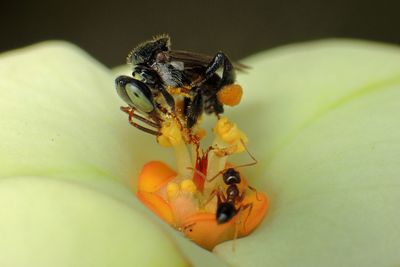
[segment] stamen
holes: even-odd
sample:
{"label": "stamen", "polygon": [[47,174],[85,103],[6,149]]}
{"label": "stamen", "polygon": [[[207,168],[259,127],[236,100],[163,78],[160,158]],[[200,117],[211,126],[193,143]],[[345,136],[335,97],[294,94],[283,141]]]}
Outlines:
{"label": "stamen", "polygon": [[[227,162],[227,156],[220,156],[215,153],[215,151],[210,151],[209,157],[208,160],[208,165],[206,181],[205,186],[205,191],[211,192],[218,184],[219,181],[220,183],[220,179],[214,179],[213,181],[209,182],[209,180],[213,177],[223,169],[224,169]],[[213,147],[217,146],[221,146],[221,143],[216,140],[215,140],[213,144]]]}
{"label": "stamen", "polygon": [[221,170],[225,169],[226,164],[228,156],[232,154],[241,152],[245,150],[243,143],[247,143],[248,139],[244,133],[240,131],[236,124],[232,123],[225,117],[221,117],[217,122],[214,128],[214,132],[216,136],[214,140],[212,145],[213,149],[210,153],[209,157],[207,175],[207,181],[210,181],[205,186],[206,190],[212,190],[218,183],[221,183],[220,179],[213,179]]}
{"label": "stamen", "polygon": [[193,181],[189,179],[186,179],[181,182],[180,187],[182,191],[187,192],[192,194],[196,193],[197,189],[196,186]]}
{"label": "stamen", "polygon": [[172,147],[174,148],[177,166],[177,169],[179,178],[184,179],[191,178],[191,171],[187,168],[193,166],[191,161],[190,154],[182,136],[182,132],[179,125],[174,119],[170,119],[162,124],[162,128],[160,129],[161,135],[157,139],[158,143],[163,146],[168,147]]}
{"label": "stamen", "polygon": [[166,191],[167,191],[168,200],[170,201],[178,195],[180,190],[178,184],[174,182],[169,182],[171,183],[168,183]]}
{"label": "stamen", "polygon": [[172,119],[167,121],[163,122],[162,126],[160,130],[161,135],[157,138],[158,143],[162,146],[167,147],[173,147],[184,143],[184,142],[181,131],[178,124],[173,120]]}
{"label": "stamen", "polygon": [[248,139],[246,135],[240,130],[236,124],[231,122],[225,117],[221,117],[214,128],[214,133],[216,134],[216,138],[220,138],[222,142],[232,145],[237,147],[235,152],[243,152],[245,149],[242,143],[242,142],[247,143]]}
{"label": "stamen", "polygon": [[191,179],[193,175],[193,171],[189,168],[193,166],[193,165],[191,161],[191,157],[187,147],[185,144],[179,144],[181,145],[174,146],[177,167],[178,173],[178,178],[182,179]]}

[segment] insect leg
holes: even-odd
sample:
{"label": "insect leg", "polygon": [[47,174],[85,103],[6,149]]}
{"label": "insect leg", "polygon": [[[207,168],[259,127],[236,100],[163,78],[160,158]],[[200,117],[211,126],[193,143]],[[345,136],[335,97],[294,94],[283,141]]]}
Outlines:
{"label": "insect leg", "polygon": [[202,82],[204,82],[211,78],[214,73],[222,66],[223,66],[223,70],[222,79],[220,85],[220,89],[224,86],[229,84],[233,84],[235,80],[235,73],[233,65],[227,56],[222,52],[218,52],[214,57],[207,67],[205,73],[205,75]]}
{"label": "insect leg", "polygon": [[150,120],[139,115],[133,112],[135,110],[130,107],[121,107],[120,110],[126,113],[131,117],[133,117],[153,127],[157,128],[161,127],[158,124]]}
{"label": "insect leg", "polygon": [[210,194],[209,197],[206,202],[205,202],[203,206],[206,206],[216,195],[217,197],[217,205],[218,205],[223,202],[226,202],[226,198],[224,194],[223,193],[220,188],[216,188],[218,189],[214,189]]}
{"label": "insect leg", "polygon": [[221,88],[222,78],[217,75],[219,74],[215,73],[205,82],[206,83],[201,84],[202,89],[202,93],[204,101],[204,110],[206,114],[211,114],[213,113],[217,115],[223,113],[224,109],[223,104],[219,102],[217,93],[219,92]]}
{"label": "insect leg", "polygon": [[159,135],[161,134],[157,131],[152,130],[144,127],[134,122],[133,121],[133,116],[129,116],[129,123],[133,126],[147,133],[158,136]]}
{"label": "insect leg", "polygon": [[135,118],[148,124],[153,127],[158,128],[159,126],[153,122],[141,116],[134,113],[135,110],[129,107],[121,107],[121,110],[126,113],[128,114],[128,120],[131,125],[138,129],[150,134],[157,136],[161,134],[159,132],[142,126],[138,124],[133,121],[133,118]]}
{"label": "insect leg", "polygon": [[238,234],[239,228],[237,224],[235,222],[234,238],[233,236],[232,247],[232,252],[235,253],[236,249],[236,241]]}
{"label": "insect leg", "polygon": [[236,246],[236,240],[238,236],[240,224],[241,224],[241,216],[245,209],[249,208],[249,212],[246,218],[243,223],[244,231],[246,231],[245,229],[245,225],[248,218],[251,212],[252,208],[252,204],[251,203],[239,207],[237,214],[237,217],[235,222],[235,226],[233,240],[232,247],[232,251],[235,252]]}
{"label": "insect leg", "polygon": [[254,192],[255,192],[256,196],[256,198],[259,202],[260,201],[262,200],[259,198],[257,190],[253,187],[249,185],[247,185],[248,188]]}
{"label": "insect leg", "polygon": [[163,96],[166,102],[171,108],[173,113],[175,113],[175,101],[173,97],[171,96],[163,86],[159,86],[158,88],[161,93]]}
{"label": "insect leg", "polygon": [[242,212],[243,211],[247,209],[249,210],[245,219],[243,223],[243,227],[245,232],[246,232],[246,223],[251,213],[253,208],[253,204],[251,203],[244,205],[241,207]]}
{"label": "insect leg", "polygon": [[201,89],[198,87],[192,89],[194,93],[193,99],[187,98],[184,99],[184,114],[186,118],[186,127],[190,129],[191,128],[195,125],[198,119],[202,113],[203,111],[203,102],[202,95],[200,92]]}

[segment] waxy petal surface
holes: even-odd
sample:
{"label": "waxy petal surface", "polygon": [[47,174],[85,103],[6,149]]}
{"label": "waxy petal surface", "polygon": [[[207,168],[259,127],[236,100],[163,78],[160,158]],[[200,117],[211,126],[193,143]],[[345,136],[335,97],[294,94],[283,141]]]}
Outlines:
{"label": "waxy petal surface", "polygon": [[149,222],[147,218],[125,203],[98,191],[85,188],[78,184],[44,177],[15,177],[0,179],[0,237],[0,266],[7,266],[172,266],[190,266],[170,240],[159,228],[156,224]]}
{"label": "waxy petal surface", "polygon": [[233,111],[239,125],[246,130],[260,162],[252,171],[249,167],[248,177],[263,177],[248,182],[269,195],[271,202],[270,213],[261,226],[250,236],[237,242],[237,250],[233,254],[229,243],[216,247],[216,253],[234,266],[396,266],[400,264],[398,249],[400,245],[400,214],[398,210],[400,199],[400,126],[399,122],[400,82],[400,51],[398,47],[359,41],[331,40],[288,46],[257,55],[243,62],[253,67],[251,74],[241,76],[239,80],[245,91],[240,109]]}

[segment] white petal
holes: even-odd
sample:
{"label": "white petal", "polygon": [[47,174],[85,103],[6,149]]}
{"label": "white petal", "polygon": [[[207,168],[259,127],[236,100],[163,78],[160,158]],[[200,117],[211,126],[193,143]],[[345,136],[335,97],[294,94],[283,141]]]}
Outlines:
{"label": "white petal", "polygon": [[69,44],[57,42],[46,43],[4,54],[0,58],[0,129],[0,140],[2,140],[0,151],[0,161],[2,165],[0,176],[21,175],[43,175],[57,177],[70,176],[64,174],[77,173],[95,173],[100,177],[112,178],[125,183],[139,171],[140,165],[135,162],[154,159],[154,149],[158,149],[153,139],[140,133],[128,125],[127,118],[118,108],[122,104],[115,91],[113,74],[81,50]]}
{"label": "white petal", "polygon": [[239,119],[240,126],[249,133],[250,147],[261,163],[254,170],[246,169],[253,185],[271,196],[271,211],[262,225],[254,234],[237,242],[236,252],[232,253],[231,244],[227,243],[217,248],[216,252],[228,262],[239,266],[396,266],[400,264],[398,249],[400,245],[400,214],[398,210],[400,199],[400,125],[399,120],[400,104],[400,50],[396,47],[357,41],[325,41],[286,47],[258,55],[246,62],[253,68],[250,75],[241,77],[240,81],[244,86],[246,97],[242,106],[233,112]]}
{"label": "white petal", "polygon": [[[130,191],[128,181],[135,177],[143,164],[150,160],[168,158],[169,151],[156,145],[154,137],[148,136],[129,126],[126,115],[118,110],[122,103],[115,92],[114,83],[115,75],[78,48],[70,44],[61,42],[48,42],[0,55],[0,178],[16,179],[16,181],[0,181],[0,188],[2,200],[0,231],[0,248],[8,248],[7,261],[16,263],[31,260],[30,265],[38,265],[43,260],[50,264],[60,256],[65,256],[66,264],[80,255],[75,245],[81,242],[89,248],[94,246],[87,257],[93,257],[107,249],[114,254],[100,254],[92,266],[100,266],[101,260],[113,261],[120,257],[120,262],[131,262],[133,258],[144,259],[144,251],[156,254],[154,261],[165,260],[166,264],[183,263],[182,256],[177,251],[178,247],[159,231],[155,229],[154,234],[148,235],[152,230],[148,217],[139,216],[135,211],[122,205],[127,205],[148,213]],[[169,235],[174,237],[183,247],[190,247],[191,263],[200,266],[219,262],[215,257],[192,244],[168,226]],[[118,235],[109,237],[109,243],[96,243],[106,239],[110,232],[102,232],[105,228],[115,230]],[[60,181],[53,181],[47,177],[77,181],[75,186],[65,185]],[[94,225],[91,233],[83,237],[79,234],[89,229],[87,223],[95,224],[101,221],[99,226]],[[123,201],[117,203],[113,200],[103,200],[102,192]],[[36,176],[35,181],[19,181],[18,176]],[[51,214],[60,211],[64,217],[54,221]],[[61,240],[53,243],[57,230],[60,236],[67,239],[65,243]],[[23,229],[27,213],[30,217],[29,229]],[[83,185],[87,185],[98,190],[87,194]],[[47,226],[52,232],[46,232],[41,223]],[[40,241],[36,248],[31,245]],[[83,214],[81,219],[75,214]],[[17,244],[18,239],[25,241]]]}
{"label": "white petal", "polygon": [[138,266],[189,266],[188,262],[183,258],[172,243],[155,224],[147,222],[145,218],[129,206],[111,197],[83,187],[77,184],[39,177],[15,177],[0,180],[0,237],[0,266],[7,266]]}

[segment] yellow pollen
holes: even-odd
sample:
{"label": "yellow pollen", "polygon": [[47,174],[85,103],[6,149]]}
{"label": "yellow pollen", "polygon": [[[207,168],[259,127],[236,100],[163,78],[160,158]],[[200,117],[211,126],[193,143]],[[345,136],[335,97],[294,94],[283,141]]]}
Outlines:
{"label": "yellow pollen", "polygon": [[171,121],[164,122],[161,128],[161,135],[157,137],[157,140],[160,145],[166,147],[176,146],[182,144],[183,142],[182,134],[181,130],[178,125],[174,120],[169,120]]}
{"label": "yellow pollen", "polygon": [[237,84],[233,84],[225,86],[218,92],[217,96],[219,101],[225,105],[234,106],[238,105],[240,103],[243,92],[241,86]]}
{"label": "yellow pollen", "polygon": [[195,135],[199,138],[199,140],[205,137],[207,134],[205,130],[201,128],[200,128],[196,131]]}
{"label": "yellow pollen", "polygon": [[241,131],[240,130],[235,123],[230,122],[226,117],[221,117],[217,122],[214,128],[214,133],[223,141],[228,144],[236,146],[234,153],[235,152],[243,152],[245,149],[242,143],[242,141],[247,144],[248,140],[248,139],[246,135]]}
{"label": "yellow pollen", "polygon": [[168,198],[170,200],[174,198],[178,195],[180,191],[179,186],[178,184],[174,182],[170,182],[170,184],[169,182],[166,189]]}
{"label": "yellow pollen", "polygon": [[178,95],[191,98],[190,92],[191,88],[189,87],[172,87],[168,86],[167,89],[168,93],[172,94],[173,95]]}
{"label": "yellow pollen", "polygon": [[184,192],[188,192],[193,194],[196,193],[197,189],[196,186],[193,181],[189,179],[186,179],[182,181],[180,185],[182,191]]}

